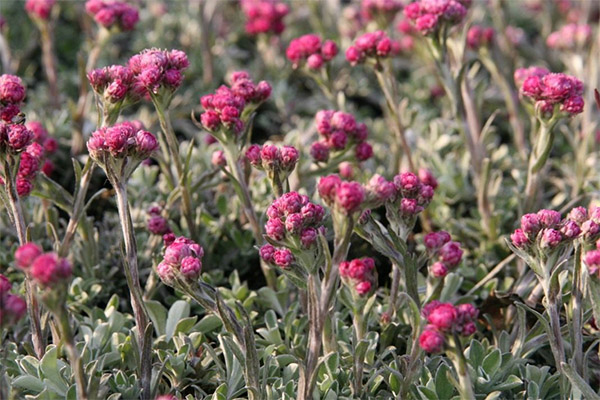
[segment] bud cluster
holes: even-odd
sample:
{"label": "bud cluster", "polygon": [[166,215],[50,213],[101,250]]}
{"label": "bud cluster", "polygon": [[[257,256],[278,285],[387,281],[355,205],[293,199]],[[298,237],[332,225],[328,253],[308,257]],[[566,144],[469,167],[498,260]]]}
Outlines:
{"label": "bud cluster", "polygon": [[438,301],[432,301],[423,307],[422,312],[422,316],[426,319],[428,323],[419,338],[419,344],[424,351],[431,353],[438,353],[442,351],[446,342],[446,336],[456,333],[466,337],[475,333],[477,329],[475,323],[479,311],[471,304],[463,304],[456,306],[449,303],[442,303]]}
{"label": "bud cluster", "polygon": [[358,162],[365,161],[373,156],[373,151],[372,147],[366,140],[368,133],[368,129],[364,123],[358,123],[353,115],[341,111],[327,110],[322,110],[316,113],[315,119],[317,130],[322,137],[321,140],[312,144],[310,149],[310,153],[313,159],[318,162],[325,162],[329,160],[330,154],[337,155],[343,154],[354,148],[354,154]]}
{"label": "bud cluster", "polygon": [[22,269],[26,272],[43,288],[53,288],[67,281],[72,276],[72,267],[68,260],[61,258],[54,252],[43,253],[41,247],[33,243],[28,243],[19,247],[15,253],[15,261],[18,267]]}
{"label": "bud cluster", "polygon": [[161,215],[161,209],[157,206],[152,206],[147,210],[148,218],[147,223],[147,227],[148,231],[154,235],[158,235],[162,236],[168,234],[172,232],[168,220]]}
{"label": "bud cluster", "polygon": [[375,263],[373,259],[365,256],[364,258],[341,262],[339,268],[339,273],[343,283],[354,293],[359,297],[363,297],[369,294],[375,284]]}
{"label": "bud cluster", "polygon": [[384,21],[389,24],[395,17],[398,12],[402,10],[403,4],[401,0],[362,0],[361,5],[361,14],[368,20]]}
{"label": "bud cluster", "polygon": [[418,0],[404,7],[404,15],[414,23],[417,30],[426,35],[434,34],[440,31],[443,26],[450,27],[460,23],[466,15],[471,2],[470,0]]}
{"label": "bud cluster", "polygon": [[13,325],[25,315],[27,307],[26,302],[20,297],[10,293],[12,285],[8,278],[1,274],[0,275],[0,329],[6,325]]}
{"label": "bud cluster", "polygon": [[153,134],[142,129],[141,123],[137,121],[127,121],[108,127],[103,127],[93,133],[87,143],[87,147],[91,157],[101,165],[105,165],[108,159],[113,158],[123,159],[129,157],[141,160],[148,158],[154,151],[158,149],[158,142]]}
{"label": "bud cluster", "polygon": [[591,41],[592,31],[590,25],[584,24],[580,25],[572,23],[564,26],[557,31],[551,33],[547,38],[546,43],[549,48],[560,50],[574,50],[583,47]]}
{"label": "bud cluster", "polygon": [[366,191],[360,183],[353,181],[342,181],[339,176],[335,174],[323,177],[318,181],[317,189],[320,196],[326,204],[345,215],[350,216],[361,211],[364,202],[366,198]]}
{"label": "bud cluster", "polygon": [[288,14],[289,10],[288,6],[283,2],[276,0],[241,0],[241,6],[246,18],[246,23],[245,28],[247,33],[251,35],[255,35],[263,33],[268,33],[281,34],[285,28],[283,18]]}
{"label": "bud cluster", "polygon": [[520,88],[520,93],[524,96],[534,101],[536,110],[545,118],[550,118],[554,115],[556,107],[560,105],[559,110],[567,115],[573,115],[581,113],[584,107],[583,90],[583,83],[576,78],[562,73],[550,73],[542,68],[534,67],[527,69],[518,69],[515,73],[515,81]]}
{"label": "bud cluster", "polygon": [[277,173],[281,180],[285,179],[294,169],[299,158],[299,152],[294,146],[285,146],[279,147],[267,144],[262,146],[253,144],[246,151],[245,156],[252,166],[260,170],[265,170],[270,176]]}
{"label": "bud cluster", "polygon": [[433,263],[429,268],[431,276],[435,278],[442,278],[446,276],[450,270],[455,269],[460,263],[462,259],[463,253],[459,242],[451,241],[451,237],[449,233],[445,231],[427,233],[424,238],[424,243],[428,254]]}
{"label": "bud cluster", "polygon": [[92,16],[97,23],[107,29],[115,28],[122,31],[130,31],[134,29],[139,20],[139,14],[137,8],[123,1],[115,0],[88,0],[85,5],[86,10],[89,15]]}
{"label": "bud cluster", "polygon": [[597,207],[592,209],[588,218],[588,213],[586,209],[582,207],[576,207],[570,211],[567,217],[562,219],[561,214],[552,210],[541,210],[536,213],[524,214],[521,219],[521,227],[515,230],[511,237],[512,244],[518,249],[522,250],[529,253],[533,253],[537,250],[544,254],[561,248],[570,243],[574,240],[581,237],[584,241],[594,242],[600,235],[600,208]]}
{"label": "bud cluster", "polygon": [[183,73],[189,66],[189,61],[185,52],[176,49],[168,50],[153,49],[146,49],[130,58],[128,62],[128,66],[138,84],[145,88],[149,93],[158,94],[161,88],[165,89],[168,93],[174,92],[181,84],[183,80]]}
{"label": "bud cluster", "polygon": [[317,70],[321,68],[325,62],[331,61],[338,54],[338,48],[335,42],[331,40],[327,40],[323,42],[319,36],[315,34],[308,34],[292,40],[289,45],[286,51],[286,56],[293,64],[294,68],[298,68],[301,62],[306,62],[307,67],[312,70]]}
{"label": "bud cluster", "polygon": [[8,122],[11,122],[14,117],[20,113],[20,106],[25,98],[26,90],[20,78],[14,75],[4,74],[0,76],[0,120]]}
{"label": "bud cluster", "polygon": [[390,39],[388,35],[383,31],[378,31],[365,33],[357,38],[354,42],[354,44],[347,49],[345,55],[348,62],[353,66],[364,62],[368,60],[372,60],[376,62],[380,59],[395,55],[403,51],[403,43]]}
{"label": "bud cluster", "polygon": [[156,268],[157,273],[162,281],[167,285],[172,286],[176,281],[177,276],[185,281],[192,283],[196,282],[200,275],[202,267],[202,259],[204,255],[204,251],[202,247],[192,240],[182,236],[176,238],[172,241],[165,241],[165,250],[163,259]]}
{"label": "bud cluster", "polygon": [[213,133],[224,129],[238,135],[242,132],[244,128],[243,115],[245,111],[252,110],[266,100],[271,95],[271,87],[266,81],[262,81],[256,84],[252,81],[248,73],[244,71],[237,71],[232,74],[230,87],[223,85],[216,90],[214,94],[202,96],[200,100],[205,112],[201,114],[201,122],[205,129]]}
{"label": "bud cluster", "polygon": [[31,17],[40,19],[41,20],[48,20],[50,16],[53,7],[56,3],[56,0],[27,0],[25,4],[25,10]]}
{"label": "bud cluster", "polygon": [[473,25],[467,33],[467,37],[466,39],[468,47],[474,50],[476,50],[482,47],[489,47],[492,43],[494,39],[495,33],[494,29],[490,27],[486,28],[478,25]]}
{"label": "bud cluster", "polygon": [[140,100],[146,93],[146,89],[134,75],[130,68],[119,65],[113,65],[111,66],[92,70],[87,73],[87,77],[94,91],[102,98],[105,103],[114,104],[121,102],[128,104],[132,104]]}

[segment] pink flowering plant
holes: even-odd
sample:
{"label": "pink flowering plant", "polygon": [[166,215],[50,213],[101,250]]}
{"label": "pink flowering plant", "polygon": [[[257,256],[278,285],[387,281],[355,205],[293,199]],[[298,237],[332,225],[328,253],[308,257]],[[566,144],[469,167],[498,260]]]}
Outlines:
{"label": "pink flowering plant", "polygon": [[0,13],[0,399],[189,399],[599,399],[600,285],[600,54],[598,5],[588,1],[353,0],[343,1],[240,0],[236,1],[26,0],[1,2]]}

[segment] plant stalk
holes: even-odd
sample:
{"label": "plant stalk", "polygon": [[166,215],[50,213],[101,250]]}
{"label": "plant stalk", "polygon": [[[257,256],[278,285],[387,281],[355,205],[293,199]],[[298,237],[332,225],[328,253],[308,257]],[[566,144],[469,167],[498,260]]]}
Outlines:
{"label": "plant stalk", "polygon": [[77,398],[81,400],[88,400],[87,385],[81,358],[75,345],[73,333],[69,322],[67,310],[63,304],[58,312],[59,328],[67,350],[72,370],[75,378],[77,393]]}

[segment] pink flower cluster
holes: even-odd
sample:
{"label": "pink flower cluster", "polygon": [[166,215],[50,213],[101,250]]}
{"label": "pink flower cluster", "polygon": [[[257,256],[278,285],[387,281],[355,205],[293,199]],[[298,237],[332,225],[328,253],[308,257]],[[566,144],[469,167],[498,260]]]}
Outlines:
{"label": "pink flower cluster", "polygon": [[25,4],[25,9],[28,14],[33,17],[38,18],[42,20],[48,20],[50,16],[53,7],[56,3],[56,0],[27,0]]}
{"label": "pink flower cluster", "polygon": [[42,172],[48,176],[54,171],[54,165],[48,157],[53,154],[58,150],[58,143],[56,139],[50,136],[48,132],[39,121],[31,121],[26,123],[26,128],[34,133],[34,139],[32,144],[27,147],[26,152],[39,159],[42,164]]}
{"label": "pink flower cluster", "polygon": [[20,78],[14,75],[4,74],[0,76],[0,118],[2,121],[11,122],[16,115],[20,113],[20,106],[25,98],[26,92],[25,88]]}
{"label": "pink flower cluster", "polygon": [[374,175],[371,179],[367,187],[370,200],[375,202],[375,206],[386,202],[398,203],[398,210],[401,217],[408,218],[412,218],[424,210],[431,201],[434,194],[434,188],[437,187],[437,182],[431,173],[427,169],[423,169],[419,172],[420,177],[410,172],[405,172],[395,176],[392,183],[378,175]]}
{"label": "pink flower cluster", "polygon": [[363,123],[358,123],[355,119],[353,115],[341,111],[329,110],[322,110],[316,113],[315,119],[317,130],[322,137],[321,140],[312,144],[310,150],[311,157],[318,162],[324,162],[328,161],[331,153],[342,154],[353,148],[356,159],[359,163],[372,157],[373,153],[372,146],[366,140],[368,133],[367,126]]}
{"label": "pink flower cluster", "polygon": [[244,128],[244,124],[241,118],[246,107],[252,105],[258,105],[268,99],[271,93],[271,86],[265,81],[261,81],[256,84],[252,81],[248,73],[244,71],[237,71],[232,74],[230,87],[223,85],[216,90],[214,94],[202,96],[200,100],[201,104],[205,111],[201,116],[201,120],[202,124],[208,131],[215,132],[223,128],[229,131],[233,131],[236,135],[241,133]]}
{"label": "pink flower cluster", "polygon": [[269,172],[278,173],[282,173],[286,176],[293,171],[299,158],[299,152],[294,146],[282,146],[281,148],[274,145],[264,145],[262,146],[254,144],[247,149],[245,154],[246,158],[255,168]]}
{"label": "pink flower cluster", "polygon": [[17,124],[7,123],[0,121],[0,153],[4,153],[17,154],[25,150],[32,142],[34,138],[34,133],[21,124]]}
{"label": "pink flower cluster", "polygon": [[18,267],[27,272],[40,286],[52,288],[59,284],[67,281],[72,275],[72,267],[68,260],[61,258],[54,252],[43,253],[41,247],[33,243],[28,243],[19,247],[15,253],[15,261]]}
{"label": "pink flower cluster", "polygon": [[467,37],[466,39],[468,47],[475,50],[479,49],[481,47],[487,47],[491,45],[494,39],[495,33],[494,29],[490,27],[486,28],[478,25],[473,25],[467,33]]}
{"label": "pink flower cluster", "polygon": [[463,304],[456,306],[449,303],[442,303],[438,301],[432,301],[423,307],[422,314],[428,323],[419,338],[419,344],[426,352],[433,353],[438,353],[443,350],[445,342],[445,336],[449,334],[458,333],[463,336],[469,336],[476,332],[476,327],[475,322],[478,315],[478,310],[471,304]]}
{"label": "pink flower cluster", "polygon": [[149,217],[147,221],[147,227],[150,232],[155,235],[159,235],[163,236],[172,232],[168,220],[161,215],[161,208],[157,206],[153,206],[148,209],[147,213]]}
{"label": "pink flower cluster", "polygon": [[526,69],[522,68],[515,71],[515,81],[520,89],[521,94],[535,101],[535,107],[543,116],[547,118],[551,117],[554,113],[556,106],[560,105],[560,111],[572,115],[578,114],[582,112],[584,107],[583,90],[583,83],[576,78],[562,73],[551,73],[547,70],[539,67],[533,67]]}
{"label": "pink flower cluster", "polygon": [[192,240],[182,236],[165,242],[166,247],[162,261],[156,268],[157,273],[162,281],[171,287],[175,282],[176,277],[180,274],[182,278],[191,283],[195,283],[200,276],[202,265],[202,258],[204,255],[204,251],[202,247]]}
{"label": "pink flower cluster", "polygon": [[459,242],[451,241],[451,237],[449,233],[445,231],[427,233],[424,238],[424,243],[431,260],[435,261],[429,268],[431,275],[435,278],[442,278],[446,276],[450,270],[455,269],[460,263],[462,259],[463,253]]}
{"label": "pink flower cluster", "polygon": [[134,29],[139,20],[139,14],[137,8],[123,1],[113,0],[88,0],[85,5],[86,10],[89,15],[93,16],[95,21],[100,25],[108,29],[115,27],[123,31],[130,31]]}
{"label": "pink flower cluster", "polygon": [[327,40],[323,42],[319,36],[315,34],[308,34],[292,40],[289,45],[286,51],[286,56],[293,64],[294,68],[297,68],[301,62],[305,62],[309,69],[313,70],[317,70],[321,68],[325,62],[332,60],[338,54],[338,48],[335,42],[331,40]]}
{"label": "pink flower cluster", "polygon": [[87,78],[94,91],[99,95],[107,102],[113,104],[123,101],[134,103],[140,100],[146,93],[146,88],[142,85],[140,81],[135,78],[131,70],[127,67],[119,65],[115,65],[107,67],[92,70],[87,73]]}
{"label": "pink flower cluster", "polygon": [[282,33],[285,28],[283,18],[288,14],[289,10],[288,6],[283,2],[276,0],[241,0],[241,6],[246,18],[246,23],[245,28],[247,33],[251,35],[256,35],[262,33],[271,33],[278,34]]}
{"label": "pink flower cluster", "polygon": [[388,23],[392,21],[400,10],[402,10],[403,4],[400,0],[362,0],[361,5],[361,12],[364,17],[369,20],[382,20]]}
{"label": "pink flower cluster", "polygon": [[289,192],[276,199],[268,208],[266,213],[268,218],[265,228],[266,235],[272,242],[281,244],[281,248],[277,249],[270,244],[264,245],[260,250],[260,257],[268,263],[274,264],[284,269],[290,267],[294,259],[291,249],[296,249],[300,251],[311,249],[317,242],[319,232],[324,229],[322,222],[326,211],[321,206],[310,202],[308,197],[295,192]]}
{"label": "pink flower cluster", "polygon": [[472,0],[419,0],[407,5],[404,9],[404,15],[414,23],[417,30],[423,34],[428,35],[438,31],[443,25],[452,26],[461,22],[467,14],[467,10]]}
{"label": "pink flower cluster", "polygon": [[10,325],[14,324],[24,316],[27,307],[25,301],[18,296],[10,293],[12,285],[8,278],[1,274],[0,275],[0,328],[2,328],[6,325]]}
{"label": "pink flower cluster", "polygon": [[169,91],[174,91],[180,86],[183,81],[183,73],[189,66],[189,61],[185,52],[176,49],[168,50],[162,50],[161,49],[146,49],[130,58],[128,62],[128,66],[134,76],[134,80],[143,87],[150,93],[157,94],[160,88],[164,88]]}
{"label": "pink flower cluster", "polygon": [[108,157],[123,158],[130,156],[142,160],[148,158],[152,153],[158,149],[158,142],[155,136],[151,133],[142,129],[141,123],[134,121],[127,121],[115,125],[111,127],[103,127],[93,133],[87,143],[87,147],[91,157],[103,165]]}
{"label": "pink flower cluster", "polygon": [[404,50],[403,43],[392,40],[384,31],[379,30],[374,32],[369,32],[362,35],[355,40],[353,45],[348,48],[345,53],[346,59],[353,66],[364,62],[369,59],[377,60],[382,58],[386,58],[392,55],[395,55]]}
{"label": "pink flower cluster", "polygon": [[581,237],[585,240],[593,242],[600,236],[600,207],[596,207],[592,208],[588,215],[588,211],[582,207],[576,207],[570,211],[566,218],[562,218],[560,213],[556,211],[543,209],[535,213],[524,214],[521,218],[520,228],[515,230],[511,235],[511,241],[516,248],[529,251],[535,246],[545,251],[556,249],[560,246]]}
{"label": "pink flower cluster", "polygon": [[560,50],[574,50],[584,46],[591,41],[592,30],[590,26],[586,24],[580,25],[572,23],[564,26],[556,32],[552,32],[547,38],[546,43],[549,48]]}
{"label": "pink flower cluster", "polygon": [[587,252],[584,257],[584,261],[588,268],[588,272],[591,277],[598,279],[600,279],[600,242],[596,242],[596,249]]}
{"label": "pink flower cluster", "polygon": [[371,291],[373,286],[375,283],[375,277],[374,273],[375,263],[373,259],[365,256],[364,258],[341,262],[339,268],[339,273],[344,284],[361,297],[365,296]]}
{"label": "pink flower cluster", "polygon": [[326,204],[346,215],[351,215],[361,210],[366,197],[366,191],[360,183],[352,181],[342,181],[339,176],[335,174],[323,177],[318,181],[317,189],[320,196]]}

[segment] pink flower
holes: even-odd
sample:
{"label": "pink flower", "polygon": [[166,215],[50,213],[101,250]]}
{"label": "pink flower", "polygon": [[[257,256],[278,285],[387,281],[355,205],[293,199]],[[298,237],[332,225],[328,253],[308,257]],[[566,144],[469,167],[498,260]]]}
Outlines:
{"label": "pink flower", "polygon": [[543,248],[549,248],[551,249],[556,247],[562,242],[563,238],[562,234],[558,231],[554,229],[549,228],[543,230],[542,235],[540,242],[540,246]]}
{"label": "pink flower", "polygon": [[529,242],[529,240],[525,234],[522,229],[516,229],[511,235],[511,240],[514,245],[518,248],[524,248],[528,246]]}
{"label": "pink flower", "polygon": [[541,225],[546,228],[552,228],[556,226],[560,223],[561,219],[561,215],[558,211],[543,209],[537,212]]}
{"label": "pink flower", "polygon": [[534,213],[529,213],[531,214],[526,214],[521,217],[521,227],[522,233],[524,233],[527,237],[531,238],[535,237],[542,227],[539,215]]}
{"label": "pink flower", "polygon": [[152,234],[157,235],[163,235],[170,232],[169,222],[164,218],[158,215],[153,215],[148,221],[148,229]]}
{"label": "pink flower", "polygon": [[588,215],[587,210],[583,207],[574,207],[569,213],[567,217],[568,219],[573,221],[580,225],[582,224],[588,219]]}
{"label": "pink flower", "polygon": [[27,0],[25,4],[25,9],[27,13],[34,17],[38,18],[42,20],[48,20],[50,16],[52,8],[55,4],[57,0]]}
{"label": "pink flower", "polygon": [[20,78],[14,75],[4,74],[0,76],[0,103],[9,104],[16,104],[20,103],[24,100],[25,96],[25,88]]}
{"label": "pink flower", "polygon": [[310,154],[312,158],[316,161],[324,162],[328,160],[329,156],[329,147],[326,143],[320,142],[314,142],[311,146],[310,150]]}
{"label": "pink flower", "polygon": [[266,222],[265,229],[267,236],[276,241],[280,241],[284,239],[285,235],[285,226],[281,220],[277,219],[271,219]]}
{"label": "pink flower", "polygon": [[342,182],[338,175],[330,175],[321,178],[318,183],[317,188],[319,194],[322,199],[327,203],[333,203],[336,193],[338,187]]}
{"label": "pink flower", "polygon": [[255,35],[261,33],[271,33],[278,34],[282,33],[285,28],[283,19],[289,10],[286,4],[275,0],[241,0],[241,6],[246,18],[246,32],[251,35]]}
{"label": "pink flower", "polygon": [[424,243],[427,250],[431,252],[436,251],[451,240],[450,234],[445,231],[439,231],[437,232],[432,232],[425,235],[424,239]]}
{"label": "pink flower", "polygon": [[17,192],[20,197],[24,197],[29,195],[33,189],[33,185],[31,181],[27,179],[21,178],[18,177],[16,180],[16,184]]}
{"label": "pink flower", "polygon": [[299,156],[297,149],[291,146],[283,146],[280,151],[280,163],[283,170],[288,171],[292,171],[297,163]]}
{"label": "pink flower", "polygon": [[365,142],[364,142],[357,144],[355,152],[358,161],[365,161],[373,156],[373,151],[372,147],[369,143]]}
{"label": "pink flower", "polygon": [[219,115],[216,111],[210,110],[208,110],[201,115],[201,122],[204,127],[208,130],[210,131],[214,131],[218,130],[219,126],[220,126],[221,122]]}
{"label": "pink flower", "polygon": [[436,278],[438,278],[445,277],[448,273],[448,269],[444,263],[440,262],[437,262],[432,265],[431,264],[430,271],[432,276]]}
{"label": "pink flower", "polygon": [[283,269],[289,268],[294,261],[294,257],[290,250],[288,249],[279,249],[274,252],[273,259],[275,264]]}
{"label": "pink flower", "polygon": [[301,212],[302,216],[307,223],[312,224],[317,224],[321,223],[325,213],[324,209],[319,205],[312,203],[308,203],[302,207]]}
{"label": "pink flower", "polygon": [[415,23],[416,29],[420,31],[422,34],[427,35],[433,33],[437,29],[438,25],[438,21],[439,17],[433,14],[424,14],[416,19]]}
{"label": "pink flower", "polygon": [[33,243],[26,243],[18,248],[15,253],[15,260],[18,267],[24,269],[28,269],[32,265],[36,258],[42,254],[42,249],[37,245]]}
{"label": "pink flower", "polygon": [[175,279],[175,271],[173,267],[169,264],[165,262],[162,262],[157,265],[156,270],[157,273],[159,277],[164,283],[168,285],[172,285],[174,283]]}
{"label": "pink flower", "polygon": [[269,263],[273,263],[274,261],[275,248],[271,245],[269,244],[265,244],[260,248],[259,253],[260,257],[266,262]]}
{"label": "pink flower", "polygon": [[175,241],[170,245],[169,245],[165,251],[164,258],[164,262],[165,262],[171,265],[176,266],[180,264],[183,258],[191,256],[191,251],[188,244]]}
{"label": "pink flower", "polygon": [[202,264],[200,260],[195,257],[190,256],[184,257],[181,261],[180,272],[187,278],[193,280],[197,279],[200,275]]}
{"label": "pink flower", "polygon": [[584,102],[583,97],[579,96],[574,96],[566,99],[563,103],[561,107],[561,111],[564,111],[572,115],[578,114],[582,112],[584,107]]}
{"label": "pink flower", "polygon": [[366,295],[371,291],[372,285],[370,281],[361,281],[356,284],[355,289],[358,295],[360,296],[364,296]]}
{"label": "pink flower", "polygon": [[43,286],[51,286],[65,280],[71,276],[72,270],[70,263],[65,259],[60,258],[54,253],[46,253],[37,257],[31,266],[30,272],[32,277]]}
{"label": "pink flower", "polygon": [[9,124],[7,127],[7,144],[14,152],[18,152],[24,150],[32,141],[35,135],[23,125],[17,124]]}
{"label": "pink flower", "polygon": [[418,172],[418,177],[420,181],[424,184],[430,186],[434,190],[438,187],[438,183],[435,177],[430,170],[429,170],[425,168],[421,168]]}
{"label": "pink flower", "polygon": [[151,155],[151,154],[157,150],[159,146],[158,141],[155,136],[151,133],[143,130],[139,130],[136,134],[135,140],[137,149],[136,153],[137,157],[144,159]]}
{"label": "pink flower", "polygon": [[346,56],[346,60],[353,66],[364,61],[365,56],[363,52],[354,46],[350,46],[346,51],[345,56]]}
{"label": "pink flower", "polygon": [[402,191],[405,196],[417,193],[420,187],[420,182],[418,177],[414,174],[410,172],[405,172],[394,177],[394,183],[398,189]]}
{"label": "pink flower", "polygon": [[6,294],[10,291],[12,287],[11,283],[7,277],[1,274],[0,275],[0,298],[1,300],[4,296]]}
{"label": "pink flower", "polygon": [[261,147],[258,145],[254,144],[250,146],[249,147],[246,152],[245,155],[248,160],[253,166],[257,166],[261,165]]}
{"label": "pink flower", "polygon": [[431,311],[427,317],[428,322],[435,326],[438,330],[443,331],[447,331],[451,330],[458,316],[458,312],[454,306],[448,303],[440,303],[436,308]]}
{"label": "pink flower", "polygon": [[335,198],[335,203],[347,214],[351,214],[359,209],[364,199],[365,195],[363,187],[358,182],[341,182],[336,189]]}
{"label": "pink flower", "polygon": [[600,279],[600,250],[591,250],[593,251],[588,251],[585,255],[584,259],[585,263],[588,267],[588,269],[590,276]]}
{"label": "pink flower", "polygon": [[217,150],[212,153],[211,162],[213,166],[218,167],[224,167],[228,164],[227,163],[224,152],[221,150]]}
{"label": "pink flower", "polygon": [[0,304],[0,326],[10,325],[15,323],[22,318],[25,314],[27,310],[27,306],[25,301],[17,295],[7,294]]}
{"label": "pink flower", "polygon": [[317,230],[314,228],[307,228],[303,229],[300,236],[302,245],[305,248],[309,248],[316,242],[318,235]]}
{"label": "pink flower", "polygon": [[444,345],[445,339],[444,337],[434,326],[428,325],[424,331],[421,334],[419,338],[419,344],[423,350],[429,353],[438,353],[442,351]]}
{"label": "pink flower", "polygon": [[581,229],[578,224],[573,221],[568,220],[564,222],[564,223],[560,230],[560,231],[564,236],[565,238],[570,239],[574,239],[578,237],[581,233]]}
{"label": "pink flower", "polygon": [[331,40],[328,40],[323,43],[321,50],[323,58],[325,61],[329,61],[335,57],[339,51],[337,46],[335,42]]}

